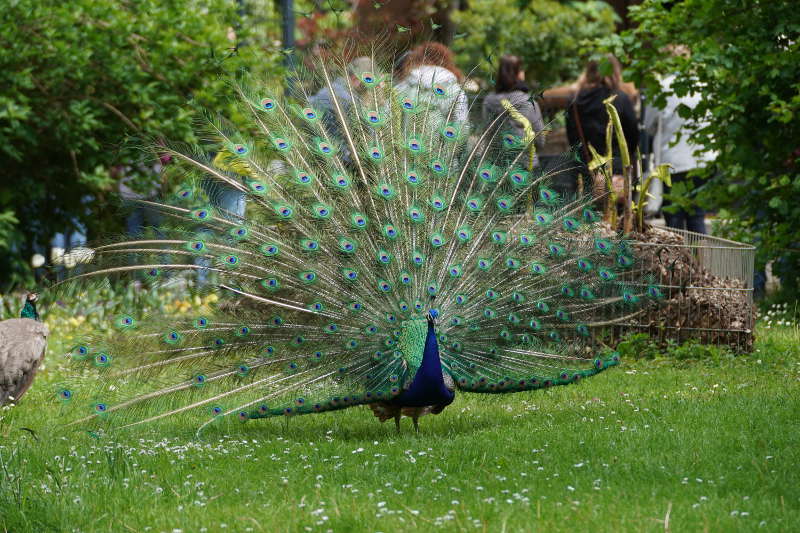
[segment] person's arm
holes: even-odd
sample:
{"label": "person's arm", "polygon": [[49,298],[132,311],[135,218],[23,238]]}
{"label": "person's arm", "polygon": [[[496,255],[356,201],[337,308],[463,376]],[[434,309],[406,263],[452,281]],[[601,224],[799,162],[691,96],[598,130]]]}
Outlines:
{"label": "person's arm", "polygon": [[543,104],[546,109],[566,109],[574,98],[576,93],[578,92],[578,81],[571,84],[553,88],[547,89],[542,92],[542,98]]}

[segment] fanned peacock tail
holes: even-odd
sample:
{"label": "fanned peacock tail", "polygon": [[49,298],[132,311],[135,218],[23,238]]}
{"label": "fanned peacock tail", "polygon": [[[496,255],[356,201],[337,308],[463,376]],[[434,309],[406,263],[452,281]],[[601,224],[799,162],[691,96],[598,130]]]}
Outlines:
{"label": "fanned peacock tail", "polygon": [[[204,413],[211,420],[228,414],[245,419],[319,412],[395,400],[408,388],[420,367],[430,309],[438,316],[436,334],[442,370],[461,391],[506,393],[575,382],[617,363],[616,357],[600,358],[592,350],[595,331],[637,311],[644,301],[660,297],[659,287],[633,278],[634,253],[624,240],[604,237],[590,198],[564,198],[548,186],[551,176],[528,168],[530,141],[490,127],[476,129],[456,121],[453,106],[441,106],[461,87],[439,83],[397,90],[386,67],[374,59],[372,69],[347,76],[346,66],[328,57],[316,65],[316,88],[347,84],[350,100],[332,100],[332,110],[314,109],[301,81],[295,97],[284,98],[260,85],[236,85],[244,125],[238,128],[220,119],[209,119],[206,144],[192,149],[163,148],[175,161],[170,172],[181,174],[173,196],[158,202],[139,202],[160,215],[163,224],[144,238],[120,239],[95,248],[93,259],[72,282],[101,278],[135,279],[148,285],[208,279],[202,290],[218,293],[222,302],[213,313],[183,319],[126,315],[115,318],[115,334],[77,343],[70,355],[90,375],[64,387],[58,394],[74,408],[74,421],[128,426],[176,415]],[[214,196],[225,189],[238,191],[247,199],[245,216],[214,206]]]}

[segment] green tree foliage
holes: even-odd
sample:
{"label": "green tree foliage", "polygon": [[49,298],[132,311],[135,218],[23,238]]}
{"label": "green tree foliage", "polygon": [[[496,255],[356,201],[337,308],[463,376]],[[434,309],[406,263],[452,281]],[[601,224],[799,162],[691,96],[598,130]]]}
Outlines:
{"label": "green tree foliage", "polygon": [[[609,47],[629,64],[633,79],[655,98],[656,106],[666,98],[657,81],[658,74],[678,73],[671,90],[680,96],[694,91],[702,94],[702,101],[694,110],[684,108],[681,112],[690,120],[708,119],[708,126],[694,133],[694,141],[706,150],[718,151],[717,172],[700,192],[700,201],[720,210],[720,217],[729,221],[723,228],[731,237],[758,244],[760,265],[770,258],[783,258],[774,265],[784,284],[796,289],[800,268],[800,112],[800,13],[797,3],[786,0],[685,0],[681,2],[646,0],[641,6],[631,7],[630,15],[639,26],[607,40]],[[666,53],[665,46],[683,44],[690,50],[690,57]]]}
{"label": "green tree foliage", "polygon": [[528,79],[537,81],[544,87],[566,80],[575,79],[582,70],[584,60],[592,41],[612,34],[617,16],[611,7],[604,2],[592,0],[585,2],[561,2],[553,0],[476,0],[469,2],[469,10],[453,12],[453,17],[458,25],[458,32],[452,45],[462,65],[478,65],[480,76],[492,81],[495,75],[499,57],[505,54],[513,54],[521,57],[526,68]]}
{"label": "green tree foliage", "polygon": [[[118,191],[111,169],[117,165],[128,165],[128,175],[146,168],[138,164],[144,157],[125,136],[144,136],[190,142],[195,141],[192,126],[194,105],[211,108],[224,114],[231,99],[225,80],[234,71],[249,64],[259,71],[280,69],[281,54],[273,41],[280,33],[276,13],[267,21],[236,0],[75,0],[60,2],[53,0],[6,0],[0,10],[0,167],[3,171],[0,199],[0,289],[29,280],[30,273],[27,264],[36,246],[45,250],[51,234],[69,230],[77,222],[84,224],[92,237],[101,228],[106,232],[120,229],[122,220],[109,206]],[[137,179],[135,187],[152,188],[146,179]],[[247,32],[258,24],[258,32]]]}

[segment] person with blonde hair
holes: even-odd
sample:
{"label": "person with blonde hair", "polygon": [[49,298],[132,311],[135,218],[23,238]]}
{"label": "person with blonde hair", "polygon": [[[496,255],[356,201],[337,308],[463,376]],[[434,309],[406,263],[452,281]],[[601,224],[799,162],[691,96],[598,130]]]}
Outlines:
{"label": "person with blonde hair", "polygon": [[[635,110],[630,98],[621,88],[621,67],[617,59],[612,55],[608,54],[600,60],[592,60],[588,62],[577,84],[577,90],[566,112],[567,137],[571,146],[580,146],[579,154],[584,164],[588,164],[591,158],[590,146],[601,154],[606,152],[606,129],[609,118],[604,102],[609,97],[616,96],[613,104],[619,116],[625,140],[632,159],[639,144],[639,130]],[[613,174],[622,174],[622,169],[619,144],[615,139],[612,144],[613,164]]]}

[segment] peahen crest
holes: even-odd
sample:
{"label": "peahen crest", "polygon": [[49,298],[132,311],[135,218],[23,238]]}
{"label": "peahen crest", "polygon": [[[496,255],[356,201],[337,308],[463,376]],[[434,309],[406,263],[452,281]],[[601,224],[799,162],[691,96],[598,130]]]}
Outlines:
{"label": "peahen crest", "polygon": [[[370,404],[382,420],[399,415],[404,408],[441,412],[457,390],[485,393],[509,393],[572,383],[618,363],[592,351],[594,333],[661,295],[659,288],[635,278],[635,257],[630,245],[603,232],[590,198],[565,198],[549,186],[551,176],[529,166],[528,139],[508,138],[509,133],[458,121],[455,109],[461,87],[435,81],[430,86],[399,84],[385,64],[371,58],[369,71],[357,72],[331,58],[319,61],[311,79],[298,81],[296,94],[286,97],[261,85],[243,83],[235,87],[241,104],[238,127],[221,120],[210,120],[207,143],[195,150],[163,149],[173,158],[174,193],[159,202],[140,202],[161,217],[160,227],[144,239],[123,238],[95,248],[93,260],[73,282],[102,278],[134,279],[149,286],[174,283],[217,294],[222,300],[213,313],[182,317],[124,315],[113,319],[114,334],[78,342],[69,356],[91,376],[59,389],[58,398],[75,408],[74,422],[129,426],[172,416],[259,418],[314,413]],[[245,209],[220,199],[224,197],[241,199]]]}

